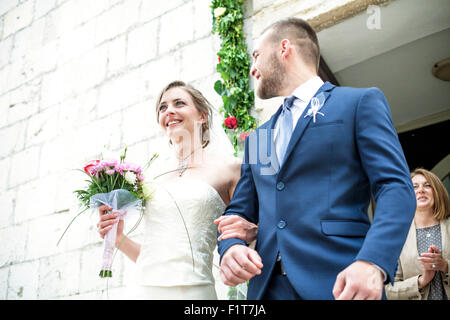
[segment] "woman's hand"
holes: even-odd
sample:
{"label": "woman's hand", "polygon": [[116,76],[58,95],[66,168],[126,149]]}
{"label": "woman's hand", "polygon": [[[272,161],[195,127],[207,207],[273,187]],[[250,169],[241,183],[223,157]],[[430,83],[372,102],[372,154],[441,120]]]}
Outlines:
{"label": "woman's hand", "polygon": [[447,260],[443,259],[442,255],[439,250],[436,246],[430,246],[427,253],[422,253],[418,259],[421,263],[423,267],[423,274],[418,278],[418,282],[419,290],[425,286],[434,278],[436,271],[440,271],[447,272],[448,268]]}
{"label": "woman's hand", "polygon": [[425,266],[424,269],[423,274],[419,276],[418,281],[418,288],[421,289],[424,287],[433,279],[435,275],[435,271],[425,270]]}
{"label": "woman's hand", "polygon": [[228,215],[224,216],[221,216],[213,222],[218,225],[218,230],[221,234],[217,240],[220,241],[226,239],[234,238],[238,238],[244,241],[248,244],[255,240],[257,235],[258,226],[250,222],[239,216],[235,215]]}
{"label": "woman's hand", "polygon": [[418,259],[427,270],[437,271],[441,271],[445,273],[449,272],[448,271],[448,264],[447,260],[442,257],[442,254],[437,247],[432,245],[433,246],[430,246],[427,253],[423,253],[419,259],[418,257]]}
{"label": "woman's hand", "polygon": [[111,230],[114,224],[118,223],[116,241],[116,248],[124,236],[123,232],[124,226],[124,221],[119,219],[120,214],[115,211],[110,211],[113,209],[106,205],[99,206],[99,215],[100,219],[97,225],[98,231],[102,239],[103,239],[108,231]]}

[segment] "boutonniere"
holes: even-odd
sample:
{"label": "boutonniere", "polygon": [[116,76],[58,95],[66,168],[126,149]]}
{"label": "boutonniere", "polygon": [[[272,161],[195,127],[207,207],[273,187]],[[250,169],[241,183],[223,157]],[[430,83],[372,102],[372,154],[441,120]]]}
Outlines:
{"label": "boutonniere", "polygon": [[323,105],[325,101],[325,97],[323,93],[322,91],[318,96],[312,98],[310,103],[310,107],[304,117],[305,118],[312,115],[314,124],[316,121],[316,115],[318,114],[322,116],[325,116],[324,113],[320,112],[319,111]]}

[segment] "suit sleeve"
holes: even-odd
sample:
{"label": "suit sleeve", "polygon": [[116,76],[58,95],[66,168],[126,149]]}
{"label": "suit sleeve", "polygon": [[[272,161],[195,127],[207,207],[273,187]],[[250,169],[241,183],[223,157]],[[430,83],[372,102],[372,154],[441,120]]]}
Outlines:
{"label": "suit sleeve", "polygon": [[[253,223],[258,224],[258,199],[254,182],[253,175],[249,161],[249,148],[248,143],[255,140],[247,138],[245,144],[245,149],[244,160],[241,166],[241,175],[234,192],[232,199],[226,209],[223,215],[237,215]],[[221,257],[226,250],[233,245],[238,244],[247,245],[244,241],[238,238],[233,238],[231,239],[226,239],[218,242],[218,251]]]}
{"label": "suit sleeve", "polygon": [[361,97],[355,113],[355,133],[357,145],[363,168],[369,180],[376,203],[374,218],[365,239],[364,243],[355,260],[363,260],[371,262],[379,266],[387,273],[388,281],[393,282],[396,265],[409,230],[416,209],[416,201],[408,167],[396,132],[394,128],[388,104],[382,92],[376,88],[369,88]]}

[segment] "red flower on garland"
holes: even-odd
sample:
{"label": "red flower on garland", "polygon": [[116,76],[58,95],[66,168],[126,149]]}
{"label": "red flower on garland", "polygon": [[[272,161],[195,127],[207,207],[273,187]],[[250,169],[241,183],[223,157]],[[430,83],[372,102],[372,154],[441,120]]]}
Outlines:
{"label": "red flower on garland", "polygon": [[236,129],[237,127],[237,120],[235,116],[231,116],[227,118],[226,118],[224,122],[225,126],[231,129]]}
{"label": "red flower on garland", "polygon": [[220,65],[221,62],[221,57],[218,57],[218,61]]}

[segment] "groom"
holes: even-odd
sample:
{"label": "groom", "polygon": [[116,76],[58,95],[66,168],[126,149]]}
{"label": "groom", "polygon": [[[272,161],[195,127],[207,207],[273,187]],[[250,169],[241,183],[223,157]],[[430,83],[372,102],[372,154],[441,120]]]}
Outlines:
{"label": "groom", "polygon": [[[223,215],[237,215],[259,225],[256,248],[250,249],[243,240],[235,238],[220,241],[218,245],[221,258],[220,274],[225,284],[232,286],[250,280],[247,299],[379,299],[383,297],[384,283],[393,282],[398,258],[407,235],[415,210],[415,197],[408,169],[391,117],[387,101],[378,88],[360,89],[334,86],[328,82],[324,83],[317,75],[320,53],[316,34],[306,21],[290,17],[272,24],[261,36],[254,50],[251,74],[257,80],[257,94],[262,100],[280,96],[286,97],[283,104],[274,115],[247,138],[240,180],[235,190],[233,198]],[[366,213],[372,193],[376,202],[374,218],[371,224]]]}

